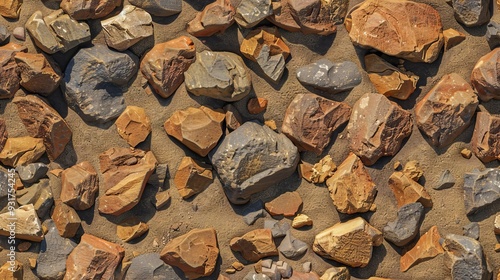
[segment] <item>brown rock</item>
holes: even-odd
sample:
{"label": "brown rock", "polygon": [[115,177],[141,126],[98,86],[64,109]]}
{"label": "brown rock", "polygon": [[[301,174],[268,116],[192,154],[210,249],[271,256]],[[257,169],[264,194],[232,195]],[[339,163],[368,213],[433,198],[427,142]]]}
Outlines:
{"label": "brown rock", "polygon": [[[8,99],[14,96],[15,93],[19,90],[20,86],[20,82],[19,71],[18,66],[14,58],[17,52],[27,52],[27,47],[13,43],[9,43],[3,46],[0,46],[0,99]],[[0,0],[1,4],[2,0]]]}
{"label": "brown rock", "polygon": [[294,18],[293,18],[289,0],[274,0],[272,2],[273,14],[266,18],[275,25],[281,28],[291,32],[300,32],[301,28]]}
{"label": "brown rock", "polygon": [[195,229],[168,242],[160,254],[163,261],[169,265],[177,267],[182,270],[187,278],[192,279],[196,279],[205,276],[209,276],[214,272],[217,259],[219,255],[219,251],[217,243],[217,237],[215,229],[211,228],[207,228],[205,229]]}
{"label": "brown rock", "polygon": [[145,140],[151,132],[151,122],[149,118],[146,114],[144,109],[140,107],[134,106],[127,106],[123,112],[118,118],[115,122],[116,127],[119,134],[130,146],[134,147]]}
{"label": "brown rock", "polygon": [[[345,21],[345,25],[353,44],[366,48],[372,48],[380,51],[388,55],[403,58],[415,62],[423,62],[430,63],[436,60],[443,45],[442,23],[439,13],[432,7],[426,4],[403,0],[385,0],[381,1],[375,0],[369,0],[353,7],[349,12]],[[413,28],[416,26],[420,28]]]}
{"label": "brown rock", "polygon": [[450,28],[448,29],[443,31],[444,43],[444,50],[446,51],[459,44],[466,39],[466,38],[465,34],[454,29]]}
{"label": "brown rock", "polygon": [[222,128],[222,124],[225,118],[225,115],[221,109],[213,110],[204,106],[197,108],[191,107],[181,111],[177,111],[165,122],[164,127],[167,134],[175,138],[196,153],[203,157],[207,155],[217,144],[223,133]]}
{"label": "brown rock", "polygon": [[481,57],[473,68],[471,76],[471,83],[472,87],[476,90],[478,96],[480,100],[486,102],[492,99],[500,99],[500,78],[499,80],[500,72],[500,48],[496,48],[489,53]]}
{"label": "brown rock", "polygon": [[420,238],[415,246],[410,250],[403,255],[400,260],[400,268],[403,272],[407,270],[414,265],[427,260],[431,259],[440,254],[445,253],[439,242],[440,237],[437,227],[433,226],[431,229],[422,236]]}
{"label": "brown rock", "polygon": [[230,0],[218,0],[206,6],[201,12],[197,14],[195,18],[187,24],[187,32],[196,37],[206,37],[211,36],[215,34],[222,33],[230,26],[234,23],[235,8],[232,5]]}
{"label": "brown rock", "polygon": [[398,152],[405,138],[410,136],[413,127],[411,114],[395,103],[390,101],[383,95],[372,93],[367,93],[360,98],[354,105],[348,126],[347,125],[349,145],[352,152],[359,156],[365,165],[373,165],[381,156],[393,156]]}
{"label": "brown rock", "polygon": [[74,19],[77,20],[83,20],[103,18],[109,14],[117,7],[123,4],[123,0],[95,0],[91,1],[85,0],[62,0],[60,7],[62,9]]}
{"label": "brown rock", "polygon": [[313,173],[313,165],[309,163],[305,162],[302,161],[298,166],[298,172],[301,177],[307,181],[311,183],[312,183],[311,177]]}
{"label": "brown rock", "polygon": [[243,122],[242,118],[236,107],[230,104],[227,105],[223,107],[226,113],[225,117],[226,127],[230,130],[232,131],[238,128]]}
{"label": "brown rock", "polygon": [[190,157],[183,157],[174,178],[174,182],[182,198],[186,199],[196,194],[201,192],[207,188],[213,181],[212,170],[211,166],[195,160]]}
{"label": "brown rock", "polygon": [[366,170],[359,157],[352,153],[351,153],[338,168],[334,175],[328,179],[326,183],[328,187],[333,202],[339,212],[349,214],[366,212],[371,210],[377,191],[375,184]]}
{"label": "brown rock", "polygon": [[252,98],[248,101],[247,105],[247,109],[250,114],[255,114],[253,115],[259,114],[263,112],[267,109],[268,100],[264,98]]}
{"label": "brown rock", "polygon": [[6,262],[5,264],[0,267],[0,279],[5,280],[23,280],[24,278],[23,265],[20,261],[14,260],[14,265],[12,266],[10,262]]}
{"label": "brown rock", "polygon": [[17,19],[19,18],[19,16],[22,4],[23,4],[23,0],[0,0],[0,15],[6,18]]}
{"label": "brown rock", "polygon": [[299,150],[306,151],[312,151],[318,155],[321,154],[330,142],[334,131],[348,121],[351,113],[351,109],[347,104],[330,100],[314,94],[297,94],[288,107],[285,114],[282,127],[282,133],[292,140]]}
{"label": "brown rock", "polygon": [[292,227],[296,229],[301,228],[305,226],[312,226],[313,224],[313,220],[308,217],[307,215],[303,214],[299,214],[293,219],[292,223]]}
{"label": "brown rock", "polygon": [[154,204],[156,209],[159,210],[169,203],[171,199],[171,197],[169,191],[159,191],[155,196],[155,200]]}
{"label": "brown rock", "polygon": [[333,160],[330,155],[327,155],[323,158],[317,163],[312,167],[312,173],[310,176],[310,180],[314,183],[318,184],[323,183],[334,174],[334,173],[337,169],[337,167],[333,161]]}
{"label": "brown rock", "polygon": [[42,227],[40,221],[32,204],[28,204],[19,207],[14,210],[13,213],[7,212],[0,214],[0,235],[5,236],[10,236],[10,230],[9,225],[13,221],[9,219],[12,218],[12,213],[16,220],[15,234],[16,239],[28,240],[29,241],[39,242],[43,240],[44,236],[42,232]]}
{"label": "brown rock", "polygon": [[71,129],[64,119],[60,116],[58,112],[41,99],[35,95],[26,95],[28,96],[14,98],[13,102],[17,105],[19,117],[20,117],[28,132],[31,137],[42,138],[47,154],[51,160],[57,159],[64,150],[67,144],[71,141],[72,133]]}
{"label": "brown rock", "polygon": [[0,152],[2,151],[5,145],[8,138],[8,134],[5,120],[0,118]]}
{"label": "brown rock", "polygon": [[499,214],[495,217],[494,226],[494,233],[498,235],[500,235],[500,214]]}
{"label": "brown rock", "polygon": [[75,247],[66,260],[66,273],[64,279],[66,280],[79,279],[114,279],[113,274],[124,256],[125,252],[124,248],[119,245],[102,239],[89,234],[83,234],[80,243]]}
{"label": "brown rock", "polygon": [[423,175],[423,171],[418,161],[413,160],[406,163],[402,172],[408,177],[417,182]]}
{"label": "brown rock", "polygon": [[146,233],[149,229],[149,226],[145,223],[141,221],[137,218],[137,217],[133,216],[129,218],[128,218],[120,223],[117,227],[117,236],[124,241],[127,242],[139,237]]}
{"label": "brown rock", "polygon": [[281,38],[276,28],[260,28],[250,32],[243,41],[240,47],[241,53],[247,58],[255,62],[256,63],[262,49],[263,45],[269,46],[270,52],[270,56],[281,54],[283,55],[285,60],[290,54],[290,49]]}
{"label": "brown rock", "polygon": [[349,5],[349,1],[339,0],[327,0],[323,1],[317,0],[288,0],[292,16],[300,27],[302,32],[306,34],[312,33],[326,36],[336,32],[336,24],[341,24],[343,21]]}
{"label": "brown rock", "polygon": [[491,115],[487,112],[478,112],[476,118],[476,124],[474,130],[471,142],[472,150],[479,159],[484,162],[490,162],[496,159],[500,159],[500,115]]}
{"label": "brown rock", "polygon": [[8,138],[6,142],[3,149],[0,153],[0,161],[5,165],[9,166],[16,167],[20,165],[26,165],[34,162],[38,160],[45,152],[45,148],[43,144],[43,139],[39,138],[27,137],[12,138]]}
{"label": "brown rock", "polygon": [[432,200],[425,188],[409,177],[403,172],[397,171],[392,174],[389,179],[389,185],[395,196],[398,204],[398,208],[409,203],[419,202],[425,207],[432,207],[433,205]]}
{"label": "brown rock", "polygon": [[444,76],[416,105],[415,110],[417,125],[422,132],[430,138],[431,143],[435,146],[442,147],[448,145],[468,127],[478,105],[478,100],[476,95],[470,85],[461,77],[457,74],[453,73]]}
{"label": "brown rock", "polygon": [[75,210],[71,207],[59,200],[56,200],[54,209],[51,218],[53,219],[60,236],[67,238],[71,238],[75,236],[81,224],[81,220]]}
{"label": "brown rock", "polygon": [[21,242],[17,247],[17,248],[19,251],[20,252],[24,252],[28,251],[31,246],[31,243],[29,242]]}
{"label": "brown rock", "polygon": [[462,149],[460,153],[461,153],[462,157],[467,158],[465,159],[470,159],[472,156],[472,151],[466,148],[465,148],[463,149]]}
{"label": "brown rock", "polygon": [[239,262],[233,262],[231,266],[236,270],[239,271],[243,270],[245,266],[243,266],[245,265]]}
{"label": "brown rock", "polygon": [[27,90],[31,92],[43,95],[49,95],[57,89],[62,79],[62,74],[58,65],[50,59],[48,59],[42,54],[35,54],[19,52],[14,57],[19,69],[21,78],[20,85]]}
{"label": "brown rock", "polygon": [[277,126],[275,121],[273,120],[268,120],[264,121],[264,124],[274,131],[277,131]]}
{"label": "brown rock", "polygon": [[140,69],[142,74],[157,94],[164,98],[166,98],[173,94],[184,81],[184,73],[195,60],[196,50],[193,42],[188,36],[181,36],[177,38],[163,43],[157,44],[148,52],[146,53],[141,62]]}
{"label": "brown rock", "polygon": [[237,237],[233,238],[230,242],[230,246],[233,251],[240,252],[244,259],[251,262],[256,262],[261,259],[268,256],[276,256],[279,254],[273,240],[271,230],[269,229],[256,229],[245,234],[241,237]]}
{"label": "brown rock", "polygon": [[301,198],[298,192],[286,192],[269,202],[265,203],[265,208],[270,214],[274,216],[279,215],[283,215],[286,217],[290,217],[294,216],[299,210],[303,203]]}
{"label": "brown rock", "polygon": [[93,166],[88,161],[84,161],[69,168],[63,171],[61,175],[61,193],[60,197],[61,201],[72,207],[76,210],[84,210],[88,209],[94,205],[94,201],[99,192],[99,183],[98,176]]}

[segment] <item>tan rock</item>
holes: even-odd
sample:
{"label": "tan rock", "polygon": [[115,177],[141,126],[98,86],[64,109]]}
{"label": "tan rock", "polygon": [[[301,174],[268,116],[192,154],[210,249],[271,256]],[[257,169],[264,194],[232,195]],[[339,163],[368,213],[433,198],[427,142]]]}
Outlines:
{"label": "tan rock", "polygon": [[174,178],[174,182],[182,198],[186,199],[196,194],[201,192],[207,188],[213,181],[212,168],[211,166],[197,161],[190,157],[183,157]]}
{"label": "tan rock", "polygon": [[299,214],[293,219],[292,223],[292,227],[296,229],[301,228],[305,226],[312,226],[313,224],[313,220],[306,215],[304,214]]}
{"label": "tan rock", "polygon": [[241,115],[237,109],[233,105],[229,104],[223,107],[226,113],[225,118],[226,127],[231,131],[232,131],[238,128],[243,122]]}
{"label": "tan rock", "polygon": [[240,262],[233,262],[231,266],[236,270],[239,271],[243,270],[245,266]]}
{"label": "tan rock", "polygon": [[312,168],[312,173],[310,177],[310,180],[314,183],[318,184],[320,183],[324,183],[327,179],[331,177],[337,169],[337,167],[333,161],[333,160],[330,155],[326,155],[325,157],[321,159],[318,163],[314,164]]}
{"label": "tan rock", "polygon": [[0,0],[0,15],[6,18],[17,19],[19,18],[19,16],[22,4],[23,4],[23,0]]}
{"label": "tan rock", "polygon": [[403,272],[407,270],[414,265],[427,260],[431,259],[440,254],[445,253],[439,242],[440,237],[437,227],[433,226],[429,231],[422,235],[415,246],[401,257],[400,264],[400,268]]}
{"label": "tan rock", "polygon": [[491,115],[487,112],[478,112],[476,116],[476,122],[471,142],[472,150],[478,159],[484,162],[490,162],[496,159],[500,159],[500,115]]}
{"label": "tan rock", "polygon": [[31,241],[38,242],[42,241],[44,237],[42,231],[42,227],[40,221],[32,204],[27,204],[17,208],[12,212],[7,212],[0,214],[0,235],[6,236],[10,236],[10,231],[9,224],[13,221],[8,218],[16,217],[15,236],[18,239],[28,240]]}
{"label": "tan rock", "polygon": [[472,71],[471,78],[471,83],[472,87],[476,90],[478,96],[480,100],[486,102],[492,99],[500,99],[500,80],[499,82],[500,68],[499,62],[500,58],[500,48],[496,48],[480,58],[474,67]]}
{"label": "tan rock", "polygon": [[270,214],[274,216],[279,215],[283,215],[286,217],[292,217],[298,212],[302,205],[302,200],[298,192],[287,192],[282,194],[276,198],[269,202],[265,203],[265,208]]}
{"label": "tan rock", "polygon": [[466,148],[462,149],[460,153],[462,156],[463,157],[467,159],[470,159],[472,156],[472,151]]}
{"label": "tan rock", "polygon": [[268,101],[267,99],[263,98],[250,98],[247,104],[247,109],[250,114],[255,114],[253,115],[259,114],[263,112],[267,109]]}
{"label": "tan rock", "polygon": [[233,238],[230,242],[230,246],[233,251],[240,252],[244,259],[251,262],[256,262],[261,259],[268,256],[276,256],[279,254],[275,244],[273,240],[271,230],[269,229],[256,229],[245,234],[241,237],[237,237]]}
{"label": "tan rock", "polygon": [[328,269],[327,269],[323,275],[321,276],[320,280],[350,280],[351,278],[349,271],[346,267],[333,267]]}
{"label": "tan rock", "polygon": [[338,168],[336,172],[326,182],[333,202],[339,212],[349,214],[366,212],[371,210],[377,191],[375,184],[359,158],[354,153],[350,153],[348,157],[344,161]]}
{"label": "tan rock", "polygon": [[45,153],[45,149],[42,138],[36,138],[25,136],[27,137],[12,138],[8,138],[5,144],[3,149],[0,153],[0,161],[5,165],[15,167],[19,165],[26,165],[32,163],[36,161]]}
{"label": "tan rock", "polygon": [[12,266],[10,262],[10,261],[5,263],[5,264],[0,267],[0,279],[5,280],[23,280],[24,278],[23,264],[20,262],[16,260],[14,260],[14,265]]}
{"label": "tan rock", "polygon": [[72,207],[76,210],[84,210],[88,209],[94,205],[95,198],[99,193],[99,182],[97,173],[89,161],[84,161],[65,170],[61,174],[61,193],[60,197],[61,201]]}
{"label": "tan rock", "polygon": [[305,162],[301,162],[298,166],[298,172],[301,177],[307,181],[311,183],[312,183],[311,177],[313,173],[313,165],[309,163]]}
{"label": "tan rock", "polygon": [[169,265],[177,267],[182,270],[187,278],[192,279],[196,279],[205,276],[209,276],[214,272],[219,253],[217,242],[217,237],[215,229],[211,228],[207,228],[205,229],[195,229],[170,241],[160,253],[162,260]]}
{"label": "tan rock", "polygon": [[81,224],[81,220],[76,211],[71,207],[59,200],[55,200],[55,206],[53,212],[51,216],[59,233],[60,236],[67,238],[71,238],[75,236]]}
{"label": "tan rock", "polygon": [[170,202],[171,198],[169,191],[159,191],[155,196],[155,202],[154,204],[156,209],[159,210],[165,206]]}
{"label": "tan rock", "polygon": [[500,214],[499,214],[495,217],[494,224],[494,232],[495,234],[500,235]]}
{"label": "tan rock", "polygon": [[0,152],[2,151],[8,138],[8,134],[5,120],[0,118]]}
{"label": "tan rock", "polygon": [[17,52],[27,52],[27,47],[13,43],[9,43],[3,46],[0,46],[0,99],[8,99],[14,96],[15,93],[19,90],[20,86],[20,81],[19,70],[14,58]]}
{"label": "tan rock", "polygon": [[96,0],[92,1],[82,0],[62,0],[60,7],[68,14],[73,18],[77,20],[81,20],[96,19],[104,17],[111,13],[114,9],[122,4],[124,0]]}
{"label": "tan rock", "polygon": [[444,43],[444,50],[446,51],[459,44],[466,39],[466,35],[463,33],[456,30],[452,28],[450,28],[443,31]]}
{"label": "tan rock", "polygon": [[60,69],[56,62],[51,59],[47,59],[43,54],[35,54],[19,52],[14,57],[19,69],[21,78],[20,85],[27,90],[31,92],[43,95],[49,95],[57,89],[62,79],[62,74]]}
{"label": "tan rock", "polygon": [[202,11],[198,13],[194,19],[187,24],[187,32],[192,35],[196,37],[206,37],[211,36],[215,34],[222,33],[230,26],[234,23],[235,8],[232,5],[230,0],[219,0],[207,5]]}
{"label": "tan rock", "polygon": [[116,127],[119,134],[130,146],[134,147],[145,140],[151,132],[151,122],[149,118],[146,114],[144,109],[140,107],[134,106],[127,106],[123,112],[118,118],[115,122]]}
{"label": "tan rock", "polygon": [[277,126],[275,121],[273,120],[267,120],[263,122],[265,123],[264,124],[270,128],[274,131],[277,131]]}
{"label": "tan rock", "polygon": [[30,265],[30,269],[35,269],[37,264],[37,259],[35,258],[28,258],[29,263]]}
{"label": "tan rock", "polygon": [[417,182],[423,175],[423,171],[418,161],[412,160],[413,161],[409,161],[406,163],[402,172],[408,177]]}
{"label": "tan rock", "polygon": [[410,178],[403,172],[397,171],[392,174],[389,179],[389,185],[395,196],[398,204],[398,208],[409,203],[419,202],[425,207],[432,207],[433,205],[432,200],[425,188]]}
{"label": "tan rock", "polygon": [[500,244],[495,244],[494,250],[496,251],[494,252],[500,252]]}
{"label": "tan rock", "polygon": [[137,217],[133,216],[129,218],[128,218],[120,223],[117,227],[117,236],[124,241],[127,242],[139,237],[146,233],[149,229],[149,226],[145,223],[141,221],[137,218]]}

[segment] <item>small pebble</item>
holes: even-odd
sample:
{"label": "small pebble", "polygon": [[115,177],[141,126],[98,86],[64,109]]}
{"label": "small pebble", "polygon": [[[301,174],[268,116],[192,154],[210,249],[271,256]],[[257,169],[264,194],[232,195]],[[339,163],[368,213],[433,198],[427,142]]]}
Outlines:
{"label": "small pebble", "polygon": [[500,244],[495,244],[495,249],[494,247],[495,252],[500,252]]}
{"label": "small pebble", "polygon": [[398,161],[396,161],[393,166],[393,169],[396,170],[400,170],[402,168],[402,164]]}
{"label": "small pebble", "polygon": [[277,130],[277,126],[274,120],[266,120],[265,123],[265,125],[269,127],[270,128],[275,131]]}
{"label": "small pebble", "polygon": [[253,98],[248,101],[247,106],[248,112],[251,114],[258,114],[266,110],[267,108],[268,100],[264,98]]}
{"label": "small pebble", "polygon": [[312,226],[313,224],[313,220],[311,219],[306,215],[302,214],[298,214],[293,220],[292,223],[292,227],[296,229],[306,226]]}
{"label": "small pebble", "polygon": [[31,269],[35,269],[37,264],[37,260],[34,258],[30,258],[28,259],[29,261],[30,267]]}
{"label": "small pebble", "polygon": [[18,245],[18,249],[20,252],[24,252],[28,251],[31,246],[31,243],[29,242],[22,242]]}
{"label": "small pebble", "polygon": [[244,265],[242,263],[238,262],[233,262],[233,264],[231,265],[235,270],[240,271],[244,269]]}
{"label": "small pebble", "polygon": [[472,157],[472,153],[469,149],[465,148],[461,151],[461,154],[464,158],[469,159]]}
{"label": "small pebble", "polygon": [[304,262],[302,266],[305,273],[307,273],[311,272],[312,268],[312,263],[310,262]]}
{"label": "small pebble", "polygon": [[25,28],[23,27],[16,27],[13,31],[13,36],[17,39],[21,41],[25,41],[26,37],[25,32]]}
{"label": "small pebble", "polygon": [[224,271],[228,274],[233,274],[237,271],[233,268],[229,268]]}

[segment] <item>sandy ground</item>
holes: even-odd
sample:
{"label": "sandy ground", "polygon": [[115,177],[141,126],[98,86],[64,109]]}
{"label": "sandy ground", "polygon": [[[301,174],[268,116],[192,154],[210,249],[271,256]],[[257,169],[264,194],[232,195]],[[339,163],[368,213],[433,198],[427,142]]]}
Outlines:
{"label": "sandy ground", "polygon": [[[219,271],[224,271],[232,262],[243,259],[228,248],[230,239],[262,226],[265,219],[260,219],[252,226],[246,226],[241,217],[241,207],[232,206],[225,197],[219,182],[215,180],[205,191],[186,201],[181,199],[174,186],[170,181],[172,200],[167,210],[156,211],[150,202],[156,191],[153,187],[147,187],[139,204],[121,217],[106,217],[99,214],[96,207],[80,212],[83,231],[122,245],[128,253],[160,252],[166,242],[195,228],[213,227],[217,230],[220,253],[218,270],[211,276],[203,279],[215,279]],[[500,207],[496,205],[471,217],[465,215],[463,199],[463,174],[473,169],[486,167],[476,158],[464,159],[460,154],[461,148],[470,147],[473,124],[451,146],[441,149],[434,149],[415,126],[412,135],[397,155],[391,158],[384,158],[368,169],[378,188],[376,203],[379,209],[374,213],[361,215],[379,229],[396,217],[396,201],[387,184],[394,162],[420,161],[425,173],[422,181],[434,202],[434,207],[427,210],[420,230],[421,235],[437,224],[441,236],[449,233],[462,234],[462,227],[473,221],[479,222],[481,228],[480,239],[485,253],[496,274],[500,267],[500,253],[494,253],[494,246],[498,241],[493,232],[493,220]],[[335,62],[350,60],[363,67],[362,58],[366,51],[353,46],[344,27],[340,25],[337,35],[325,37],[286,32],[281,33],[292,54],[287,64],[287,71],[279,85],[273,85],[264,80],[256,64],[245,59],[245,63],[252,70],[253,90],[249,96],[235,103],[246,119],[256,118],[246,114],[245,106],[248,99],[255,96],[264,97],[269,100],[268,110],[257,118],[261,120],[275,120],[279,128],[286,108],[296,94],[309,92],[298,81],[295,76],[297,68],[322,58],[327,58]],[[413,107],[443,75],[455,72],[468,80],[476,60],[490,51],[485,38],[486,26],[466,29],[455,21],[452,8],[443,1],[423,1],[437,9],[441,15],[444,29],[453,28],[467,34],[467,40],[443,54],[432,64],[405,63],[406,68],[420,76],[417,91],[406,101],[397,101],[401,106],[413,112]],[[208,105],[218,108],[223,107],[223,102],[188,94],[183,85],[168,99],[146,94],[141,87],[141,76],[138,75],[124,95],[127,104],[144,107],[153,124],[153,133],[139,148],[152,150],[160,163],[168,163],[172,178],[184,154],[199,159],[201,158],[167,135],[161,126],[174,111],[193,106]],[[90,126],[66,105],[61,91],[49,97],[50,102],[67,121],[73,130],[72,146],[57,160],[57,164],[65,168],[87,159],[98,169],[98,155],[111,147],[127,147],[127,143],[121,139],[112,124],[105,127]],[[298,190],[304,202],[302,211],[314,220],[314,227],[303,230],[293,230],[293,235],[311,245],[316,234],[335,223],[355,217],[338,214],[325,187],[307,183],[295,174],[278,185],[253,197],[252,201],[259,199],[267,201],[286,191]],[[451,277],[440,256],[415,266],[405,273],[399,271],[399,260],[403,250],[386,242],[374,248],[372,259],[366,268],[349,269],[352,275],[359,278],[374,276],[402,279],[446,279]],[[165,18],[154,18],[154,37],[143,43],[144,48],[187,34],[184,26],[210,1],[190,0],[183,2],[183,11],[178,15]],[[234,25],[223,34],[200,40],[193,37],[198,52],[206,49],[239,53],[239,44],[244,34]],[[146,235],[130,243],[122,242],[115,234],[115,223],[132,214],[149,223],[150,229]],[[27,0],[23,5],[19,21],[10,21],[0,18],[0,23],[8,26],[11,32],[15,26],[21,26],[34,11],[41,10],[45,15],[59,4],[54,0]],[[302,153],[303,160],[313,163],[329,153],[339,165],[348,154],[345,126],[334,135],[338,137],[319,158],[311,153]],[[20,122],[15,105],[9,100],[0,100],[0,114],[7,122],[9,137],[27,136],[25,128]],[[294,269],[302,271],[302,262],[311,261],[315,272],[321,275],[327,268],[341,264],[318,257],[311,249],[299,260],[287,260],[282,255],[278,258],[290,263]],[[337,101],[344,101],[352,106],[363,93],[376,91],[363,70],[363,82],[350,92],[326,96]],[[437,191],[431,188],[444,169],[449,169],[458,181],[451,189]],[[28,258],[35,258],[40,247],[35,242],[28,252],[18,254],[18,258],[25,266],[25,279],[36,279],[28,264]],[[92,43],[105,43],[98,20],[91,20],[90,24],[93,37]],[[500,101],[491,101],[483,105],[491,113],[500,114]],[[55,57],[63,69],[75,50]],[[232,279],[240,279],[253,268],[249,264],[244,271],[228,276]],[[31,52],[38,52],[29,38],[25,43]],[[6,255],[1,253],[0,263],[5,263]],[[497,167],[499,163],[495,161],[485,166]],[[161,243],[159,247],[152,246],[155,239]],[[5,249],[5,239],[1,238],[0,243]],[[352,0],[350,7],[361,2]]]}

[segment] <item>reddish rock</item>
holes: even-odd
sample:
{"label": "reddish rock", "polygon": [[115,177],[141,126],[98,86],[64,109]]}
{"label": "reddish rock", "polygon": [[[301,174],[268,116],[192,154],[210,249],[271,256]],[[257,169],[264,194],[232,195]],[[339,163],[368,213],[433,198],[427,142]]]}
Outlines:
{"label": "reddish rock", "polygon": [[182,198],[186,199],[196,194],[201,192],[209,186],[213,181],[212,170],[211,166],[197,161],[190,157],[183,157],[174,178],[174,182]]}
{"label": "reddish rock", "polygon": [[309,163],[305,162],[301,162],[298,166],[298,172],[301,177],[307,181],[311,183],[312,183],[311,176],[312,178],[313,170],[313,165]]}
{"label": "reddish rock", "polygon": [[118,118],[115,122],[116,127],[119,134],[130,146],[134,147],[145,140],[151,132],[151,122],[149,118],[146,114],[144,109],[140,107],[134,106],[127,106],[123,112]]}
{"label": "reddish rock", "polygon": [[254,114],[255,115],[264,112],[267,108],[268,100],[264,98],[253,98],[249,100],[247,104],[247,109],[250,114]]}
{"label": "reddish rock", "polygon": [[342,102],[338,102],[327,99],[314,94],[309,93],[307,94],[297,94],[288,107],[285,114],[282,127],[282,133],[286,135],[301,151],[312,151],[318,155],[321,154],[330,142],[333,132],[349,120],[351,113],[351,107]]}
{"label": "reddish rock", "polygon": [[2,151],[8,138],[8,134],[5,120],[0,118],[0,152]]}
{"label": "reddish rock", "polygon": [[71,207],[66,204],[61,202],[60,200],[56,200],[54,209],[51,218],[52,218],[59,233],[61,237],[71,238],[75,236],[81,224],[81,220],[75,210]]}
{"label": "reddish rock", "polygon": [[6,18],[17,19],[19,18],[19,16],[23,0],[0,0],[0,15]]}
{"label": "reddish rock", "polygon": [[349,1],[341,0],[294,0],[288,0],[288,4],[290,8],[291,14],[297,24],[301,27],[301,31],[306,34],[310,34],[329,35],[336,32],[336,24],[341,24],[346,16],[347,10],[349,5]]}
{"label": "reddish rock", "polygon": [[487,112],[478,112],[476,118],[476,123],[474,131],[471,142],[472,150],[479,159],[484,162],[490,162],[496,159],[500,160],[500,115],[491,115]]}
{"label": "reddish rock", "polygon": [[457,74],[453,73],[444,76],[416,105],[415,110],[417,125],[422,132],[430,138],[431,143],[435,146],[442,147],[448,145],[468,127],[478,105],[478,100],[476,95],[470,85],[461,77]]}
{"label": "reddish rock", "polygon": [[274,216],[279,215],[283,215],[286,217],[293,217],[299,210],[303,203],[301,198],[298,192],[286,192],[269,202],[265,203],[265,208],[270,214]]}
{"label": "reddish rock", "polygon": [[149,226],[145,223],[141,221],[137,218],[137,217],[133,216],[129,218],[128,218],[120,223],[117,227],[117,236],[122,240],[126,242],[130,241],[141,236],[146,233],[149,229]]}
{"label": "reddish rock", "polygon": [[500,99],[500,48],[496,48],[489,53],[481,57],[473,68],[471,76],[471,84],[476,91],[480,100],[482,101],[488,101],[492,99]]}
{"label": "reddish rock", "polygon": [[14,57],[17,53],[22,52],[27,52],[27,47],[13,43],[9,43],[3,46],[0,46],[0,99],[8,99],[14,96],[14,95],[20,87],[19,69]]}
{"label": "reddish rock", "polygon": [[392,174],[389,179],[389,186],[393,192],[397,200],[398,208],[409,203],[419,202],[425,207],[432,207],[433,205],[432,200],[429,194],[425,189],[425,188],[409,177],[405,173],[397,171]]}
{"label": "reddish rock", "polygon": [[195,18],[187,24],[187,32],[196,37],[206,37],[211,36],[215,34],[222,33],[229,27],[234,23],[235,8],[232,5],[230,0],[218,0],[206,6],[201,12],[197,14]]}
{"label": "reddish rock", "polygon": [[63,202],[77,210],[85,210],[91,207],[94,203],[95,198],[99,190],[99,185],[98,176],[93,166],[88,161],[84,161],[69,168],[64,170],[61,174],[61,193],[60,198]]}
{"label": "reddish rock", "polygon": [[95,0],[91,1],[85,0],[62,0],[60,7],[66,13],[70,15],[73,19],[78,20],[83,20],[103,18],[112,12],[116,8],[122,4],[123,4],[123,0]]}
{"label": "reddish rock", "polygon": [[445,51],[459,44],[466,39],[466,38],[465,34],[454,29],[450,28],[448,29],[443,31],[444,41],[444,49]]}
{"label": "reddish rock", "polygon": [[35,54],[19,52],[14,57],[19,69],[21,78],[20,85],[27,90],[31,92],[43,95],[49,95],[57,89],[62,79],[62,74],[58,65],[53,61],[48,59],[42,54]]}
{"label": "reddish rock", "polygon": [[231,250],[235,251],[240,252],[244,259],[251,262],[256,262],[261,259],[268,256],[278,256],[279,254],[275,244],[274,243],[271,231],[270,229],[256,229],[245,234],[241,237],[236,237],[231,240],[230,243]]}
{"label": "reddish rock", "polygon": [[429,231],[422,235],[414,247],[403,255],[400,260],[400,268],[403,272],[407,270],[414,265],[419,263],[433,258],[440,254],[445,253],[439,242],[441,237],[436,226],[433,226]]}
{"label": "reddish rock", "polygon": [[26,165],[30,163],[36,162],[45,152],[45,148],[43,144],[43,139],[30,137],[26,137],[12,138],[8,138],[6,142],[3,149],[0,153],[0,161],[5,165],[9,166],[16,167],[20,165]]}

